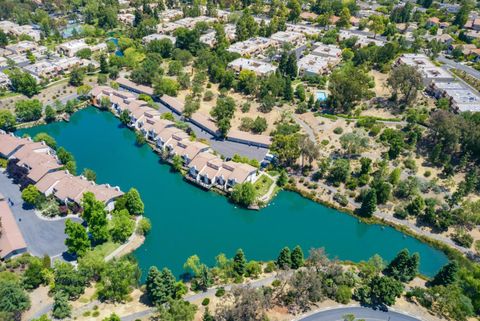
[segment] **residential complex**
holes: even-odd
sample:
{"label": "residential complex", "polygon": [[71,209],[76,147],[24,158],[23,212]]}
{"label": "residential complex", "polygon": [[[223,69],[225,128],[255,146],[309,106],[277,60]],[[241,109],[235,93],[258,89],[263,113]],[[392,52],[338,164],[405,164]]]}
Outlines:
{"label": "residential complex", "polygon": [[78,40],[74,40],[67,42],[63,43],[57,46],[56,49],[59,53],[68,57],[72,57],[76,55],[76,53],[84,49],[89,49],[93,52],[101,51],[105,51],[107,49],[107,45],[105,43],[101,43],[94,45],[90,45],[85,42],[85,39],[76,39]]}
{"label": "residential complex", "polygon": [[235,71],[235,72],[239,73],[243,70],[248,70],[253,71],[256,75],[261,76],[266,76],[275,72],[277,67],[269,63],[264,62],[252,59],[238,58],[228,64],[228,67]]}
{"label": "residential complex", "polygon": [[112,187],[107,184],[97,184],[88,180],[84,177],[71,175],[60,162],[56,155],[55,151],[43,142],[34,142],[29,138],[22,138],[0,131],[0,157],[8,159],[7,172],[12,179],[23,188],[29,185],[34,185],[43,193],[47,196],[52,195],[60,202],[66,205],[75,204],[77,209],[80,207],[82,198],[84,193],[89,192],[93,193],[96,198],[104,202],[107,209],[112,211],[115,200],[123,194],[118,187]]}

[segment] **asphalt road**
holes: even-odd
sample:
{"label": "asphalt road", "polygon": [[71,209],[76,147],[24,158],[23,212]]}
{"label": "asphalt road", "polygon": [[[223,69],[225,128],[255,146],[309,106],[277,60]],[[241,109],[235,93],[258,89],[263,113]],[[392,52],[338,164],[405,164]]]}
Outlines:
{"label": "asphalt road", "polygon": [[301,321],[343,321],[346,314],[352,314],[355,316],[355,320],[362,319],[366,321],[419,321],[420,319],[415,318],[411,316],[393,311],[384,312],[379,310],[374,310],[370,308],[362,307],[346,307],[344,308],[340,308],[327,310],[316,313],[298,320]]}
{"label": "asphalt road", "polygon": [[[23,207],[23,203],[18,185],[14,184],[7,176],[5,172],[0,172],[0,191],[6,198],[10,198],[14,204],[11,209],[27,245],[27,249],[32,255],[39,256],[43,256],[46,254],[53,258],[61,256],[66,250],[65,242],[66,236],[64,232],[66,219],[50,220],[46,220],[38,217],[32,209],[27,209]],[[77,218],[72,218],[76,221],[82,221]]]}
{"label": "asphalt road", "polygon": [[464,71],[474,77],[479,78],[480,78],[480,72],[475,69],[460,63],[456,62],[453,60],[449,59],[444,56],[441,55],[437,58],[439,62],[443,63],[447,70],[448,69],[453,68],[458,69]]}

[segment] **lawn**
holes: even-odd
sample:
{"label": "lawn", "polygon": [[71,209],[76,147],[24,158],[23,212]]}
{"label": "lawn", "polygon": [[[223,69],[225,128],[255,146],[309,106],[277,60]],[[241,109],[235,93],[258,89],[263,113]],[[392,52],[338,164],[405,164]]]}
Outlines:
{"label": "lawn", "polygon": [[113,241],[109,241],[97,246],[93,249],[93,252],[97,253],[102,256],[105,257],[111,253],[117,248],[121,245],[117,243],[114,243]]}
{"label": "lawn", "polygon": [[266,194],[271,186],[274,182],[269,176],[265,175],[262,174],[257,180],[254,185],[256,191],[258,196],[260,197]]}

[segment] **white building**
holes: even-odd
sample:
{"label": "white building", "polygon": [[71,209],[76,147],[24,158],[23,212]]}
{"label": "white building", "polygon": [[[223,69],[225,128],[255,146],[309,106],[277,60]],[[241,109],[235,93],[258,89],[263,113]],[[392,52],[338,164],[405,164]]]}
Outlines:
{"label": "white building", "polygon": [[117,20],[126,25],[133,25],[135,18],[135,17],[133,14],[129,13],[121,13],[117,15]]}
{"label": "white building", "polygon": [[433,81],[440,81],[447,82],[452,81],[455,79],[452,74],[451,74],[442,68],[435,65],[430,60],[426,55],[422,54],[404,54],[397,59],[397,64],[405,64],[416,68],[422,75],[425,83],[428,84]]}
{"label": "white building", "polygon": [[273,73],[276,71],[277,67],[269,63],[264,62],[252,59],[238,58],[228,64],[228,67],[235,71],[239,73],[243,70],[249,70],[255,72],[259,76],[265,76]]}
{"label": "white building", "polygon": [[35,42],[31,41],[20,41],[20,42],[13,44],[8,45],[4,48],[6,49],[12,53],[17,55],[21,54],[25,54],[28,52],[34,53],[38,53],[42,54],[46,52],[47,48],[43,46],[38,46]]}
{"label": "white building", "polygon": [[266,50],[271,47],[275,47],[279,44],[277,42],[271,39],[263,37],[255,37],[247,40],[235,43],[230,46],[227,50],[230,52],[234,52],[239,54],[243,56],[253,56],[262,54]]}
{"label": "white building", "polygon": [[311,52],[312,55],[333,59],[341,59],[342,51],[338,46],[334,45],[328,45],[321,43],[318,42],[313,45],[313,49],[314,48]]}
{"label": "white building", "polygon": [[309,54],[299,59],[297,63],[298,71],[300,75],[322,75],[328,73],[331,69],[337,62],[332,61],[325,57]]}
{"label": "white building", "polygon": [[2,72],[0,72],[0,88],[6,88],[10,85],[10,81],[8,76]]}
{"label": "white building", "polygon": [[287,24],[287,26],[286,30],[289,31],[294,32],[301,33],[305,35],[310,36],[318,35],[320,31],[318,28],[309,25],[293,24]]}
{"label": "white building", "polygon": [[41,38],[41,33],[37,28],[36,30],[33,26],[27,25],[19,25],[13,22],[9,21],[5,20],[7,21],[0,21],[0,29],[4,31],[5,33],[10,34],[17,37],[22,35],[26,35],[30,37],[35,41],[39,41]]}
{"label": "white building", "polygon": [[467,111],[476,112],[480,112],[480,96],[468,87],[456,81],[449,82],[445,82],[433,81],[430,85],[427,90],[437,99],[441,98],[445,98],[449,99],[452,109],[456,111],[463,112]]}
{"label": "white building", "polygon": [[94,45],[88,45],[85,41],[85,39],[77,39],[67,42],[63,43],[57,46],[56,48],[59,53],[68,57],[73,57],[77,54],[76,53],[84,49],[88,48],[93,52],[99,51],[103,51],[107,50],[107,46],[105,43],[101,43]]}
{"label": "white building", "polygon": [[300,47],[306,43],[306,38],[304,34],[302,33],[291,31],[280,31],[271,35],[270,39],[274,40],[278,42],[283,45],[285,44],[289,44],[294,48]]}
{"label": "white building", "polygon": [[174,45],[176,42],[176,37],[155,33],[157,34],[154,34],[148,35],[142,38],[142,42],[143,44],[147,44],[151,42],[151,41],[165,39],[169,39]]}

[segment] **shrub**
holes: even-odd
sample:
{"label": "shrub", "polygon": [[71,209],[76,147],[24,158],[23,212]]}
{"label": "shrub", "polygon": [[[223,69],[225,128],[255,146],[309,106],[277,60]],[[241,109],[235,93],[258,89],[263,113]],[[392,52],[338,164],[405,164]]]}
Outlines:
{"label": "shrub", "polygon": [[274,271],[275,271],[276,267],[275,263],[273,261],[269,261],[264,269],[264,273],[270,273]]}
{"label": "shrub", "polygon": [[209,305],[210,301],[210,300],[209,298],[205,298],[203,299],[201,304],[203,305],[201,306],[205,306]]}
{"label": "shrub", "polygon": [[151,229],[151,224],[149,219],[144,217],[139,221],[136,232],[138,233],[136,234],[144,235],[148,234],[148,233]]}
{"label": "shrub", "polygon": [[221,287],[217,289],[215,295],[217,297],[221,297],[225,295],[225,289],[222,287]]}
{"label": "shrub", "polygon": [[273,281],[272,284],[273,287],[277,287],[281,285],[281,281],[277,279]]}
{"label": "shrub", "polygon": [[473,237],[466,232],[462,230],[458,230],[457,232],[452,235],[452,240],[458,245],[466,248],[470,248],[473,242]]}
{"label": "shrub", "polygon": [[431,176],[431,172],[432,171],[429,170],[425,171],[424,176],[426,177],[430,177]]}
{"label": "shrub", "polygon": [[336,127],[333,131],[335,134],[339,135],[343,133],[343,129],[341,127]]}
{"label": "shrub", "polygon": [[348,200],[345,195],[338,193],[336,193],[333,198],[334,200],[342,206],[347,206],[348,204]]}
{"label": "shrub", "polygon": [[342,304],[348,304],[350,301],[352,297],[352,293],[351,288],[345,285],[340,285],[337,290],[335,298],[336,301]]}

